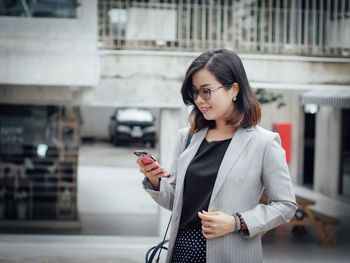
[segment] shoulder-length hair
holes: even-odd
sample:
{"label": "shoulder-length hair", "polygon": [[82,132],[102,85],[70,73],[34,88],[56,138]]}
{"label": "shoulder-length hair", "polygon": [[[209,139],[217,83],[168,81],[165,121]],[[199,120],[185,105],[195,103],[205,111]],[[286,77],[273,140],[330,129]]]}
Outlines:
{"label": "shoulder-length hair", "polygon": [[238,83],[239,87],[239,92],[234,103],[235,105],[233,114],[226,119],[226,123],[232,125],[235,129],[242,128],[250,128],[259,123],[261,119],[261,110],[254,92],[250,86],[241,60],[237,54],[226,49],[213,49],[202,54],[192,62],[187,71],[182,85],[181,92],[184,103],[188,106],[193,105],[193,108],[189,116],[190,130],[191,134],[193,134],[205,127],[215,128],[215,120],[206,120],[190,96],[188,91],[192,88],[192,76],[199,70],[205,68],[209,70],[226,89],[230,89],[234,83]]}

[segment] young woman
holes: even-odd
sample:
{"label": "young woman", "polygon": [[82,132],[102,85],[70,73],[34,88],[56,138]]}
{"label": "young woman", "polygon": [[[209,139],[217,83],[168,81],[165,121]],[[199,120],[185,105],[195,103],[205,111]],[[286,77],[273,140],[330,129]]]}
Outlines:
{"label": "young woman", "polygon": [[[248,82],[244,68],[240,59],[234,52],[223,49],[215,49],[202,54],[192,62],[186,74],[181,91],[183,100],[186,105],[194,105],[189,118],[190,129],[186,128],[179,130],[174,161],[167,178],[164,168],[153,170],[158,164],[143,165],[139,157],[137,161],[141,171],[145,176],[142,187],[162,206],[173,211],[167,262],[263,262],[260,232],[267,231],[289,221],[294,215],[297,207],[290,177],[279,135],[257,126],[260,121],[260,107]],[[264,189],[269,197],[269,205],[259,204],[260,197]],[[192,136],[190,145],[185,149],[189,132]]]}

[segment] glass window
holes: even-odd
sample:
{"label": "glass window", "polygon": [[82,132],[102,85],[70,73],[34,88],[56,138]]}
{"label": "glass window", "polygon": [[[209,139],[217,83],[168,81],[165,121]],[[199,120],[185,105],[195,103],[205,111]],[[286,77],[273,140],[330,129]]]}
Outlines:
{"label": "glass window", "polygon": [[9,0],[0,0],[0,15],[3,16],[31,17],[61,18],[76,18],[77,14],[77,0]]}
{"label": "glass window", "polygon": [[14,105],[0,105],[0,220],[62,220],[66,219],[77,220],[76,202],[77,170],[77,163],[79,140],[79,134],[80,116],[78,107]]}

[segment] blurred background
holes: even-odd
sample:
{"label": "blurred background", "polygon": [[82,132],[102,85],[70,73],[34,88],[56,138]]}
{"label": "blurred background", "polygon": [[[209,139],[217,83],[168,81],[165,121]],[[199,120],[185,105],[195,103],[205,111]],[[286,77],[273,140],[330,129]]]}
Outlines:
{"label": "blurred background", "polygon": [[[312,206],[316,211],[339,221],[339,230],[331,234],[338,244],[326,252],[320,245],[319,231],[311,226],[282,226],[263,237],[264,248],[269,256],[269,246],[286,239],[286,244],[314,244],[317,258],[335,261],[344,259],[349,255],[345,247],[349,245],[350,217],[350,0],[344,0],[112,0],[0,0],[0,234],[0,242],[8,249],[7,245],[17,242],[16,237],[32,239],[35,235],[73,236],[159,237],[164,232],[170,213],[160,208],[143,190],[141,184],[142,177],[135,163],[134,149],[148,149],[163,166],[170,169],[177,130],[188,125],[187,116],[191,109],[183,105],[180,92],[182,81],[189,64],[202,52],[215,48],[225,48],[235,51],[241,57],[250,82],[262,106],[262,127],[279,133],[286,153],[288,165],[296,193],[315,202]],[[135,257],[142,257],[129,262],[142,262],[144,250],[137,250]],[[4,258],[10,262],[14,254],[8,252]],[[147,248],[155,242],[139,241]]]}

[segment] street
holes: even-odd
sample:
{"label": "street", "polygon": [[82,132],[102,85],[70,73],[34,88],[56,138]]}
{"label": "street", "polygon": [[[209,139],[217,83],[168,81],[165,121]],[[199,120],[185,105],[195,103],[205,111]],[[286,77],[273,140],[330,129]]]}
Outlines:
{"label": "street", "polygon": [[[158,223],[158,209],[157,205],[142,188],[141,183],[143,176],[139,171],[133,151],[134,148],[139,149],[143,145],[134,145],[130,147],[116,147],[108,143],[99,143],[95,144],[86,144],[81,146],[79,152],[78,181],[78,207],[81,223],[81,234],[104,235],[152,236],[157,235]],[[148,149],[152,154],[157,155],[154,149]]]}

